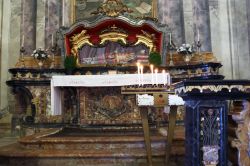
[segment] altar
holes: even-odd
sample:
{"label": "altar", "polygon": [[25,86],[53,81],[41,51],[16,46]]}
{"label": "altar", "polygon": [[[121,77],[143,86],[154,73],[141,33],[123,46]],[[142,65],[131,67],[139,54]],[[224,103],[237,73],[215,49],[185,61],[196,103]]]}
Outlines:
{"label": "altar", "polygon": [[[12,78],[6,82],[15,96],[16,105],[19,106],[13,117],[13,126],[20,124],[22,130],[28,131],[33,130],[34,135],[27,136],[20,139],[14,153],[10,150],[14,147],[9,147],[4,151],[0,151],[0,157],[10,160],[13,155],[18,163],[22,159],[25,166],[31,157],[45,165],[49,159],[52,166],[59,163],[61,158],[65,161],[74,161],[75,165],[81,162],[91,165],[106,164],[115,166],[119,163],[127,165],[153,165],[153,163],[167,164],[171,155],[176,158],[186,156],[185,165],[216,165],[225,166],[227,162],[227,137],[226,133],[227,123],[227,100],[234,99],[249,99],[248,81],[223,81],[224,76],[219,71],[222,65],[211,52],[201,52],[201,43],[197,40],[194,46],[186,44],[178,49],[175,45],[171,29],[166,25],[160,24],[155,17],[130,17],[128,8],[119,1],[111,1],[107,0],[94,12],[98,16],[89,20],[79,20],[68,27],[59,27],[57,41],[52,50],[53,55],[44,60],[43,66],[39,66],[36,58],[21,58],[15,68],[8,69]],[[117,5],[118,12],[105,7]],[[214,153],[211,159],[209,156],[211,148]],[[203,125],[212,121],[215,125]],[[61,56],[55,55],[57,50]],[[185,100],[185,104],[177,94]],[[248,86],[243,88],[243,84]],[[212,99],[214,97],[219,100]]]}

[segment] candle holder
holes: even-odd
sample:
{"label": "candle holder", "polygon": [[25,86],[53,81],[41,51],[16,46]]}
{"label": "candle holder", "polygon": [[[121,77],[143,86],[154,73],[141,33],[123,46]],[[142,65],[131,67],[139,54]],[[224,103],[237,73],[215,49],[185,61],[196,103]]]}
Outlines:
{"label": "candle holder", "polygon": [[198,54],[200,57],[200,62],[203,63],[204,61],[203,57],[201,53],[201,47],[202,45],[199,39],[196,43],[197,50]]}
{"label": "candle holder", "polygon": [[52,62],[50,68],[54,68],[55,66],[55,54],[57,50],[57,45],[53,45],[50,50],[52,54]]}
{"label": "candle holder", "polygon": [[173,53],[176,49],[176,48],[175,44],[171,41],[172,42],[169,42],[167,47],[170,53],[170,59],[169,66],[174,66],[173,57]]}
{"label": "candle holder", "polygon": [[21,67],[24,68],[25,66],[24,55],[25,51],[26,51],[24,47],[22,46],[20,49],[20,54],[21,56],[19,60],[21,63]]}

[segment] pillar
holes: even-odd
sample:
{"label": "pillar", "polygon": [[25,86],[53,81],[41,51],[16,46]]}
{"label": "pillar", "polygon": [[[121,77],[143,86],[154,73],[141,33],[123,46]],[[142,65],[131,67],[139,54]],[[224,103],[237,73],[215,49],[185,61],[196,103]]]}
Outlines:
{"label": "pillar", "polygon": [[184,24],[183,5],[183,0],[163,0],[165,1],[160,1],[158,2],[159,10],[159,19],[162,23],[167,24],[170,28],[172,32],[173,39],[172,39],[174,43],[178,46],[184,43],[185,41],[185,33]]}
{"label": "pillar", "polygon": [[26,50],[25,55],[30,56],[35,48],[36,48],[36,20],[37,4],[37,0],[22,0],[22,5],[21,3],[22,9],[21,27],[21,31],[20,40],[21,46],[23,45],[25,49]]}

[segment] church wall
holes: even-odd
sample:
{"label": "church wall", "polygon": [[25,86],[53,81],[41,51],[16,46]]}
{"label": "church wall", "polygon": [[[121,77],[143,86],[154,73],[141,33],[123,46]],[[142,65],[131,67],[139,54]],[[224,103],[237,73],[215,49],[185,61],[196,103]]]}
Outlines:
{"label": "church wall", "polygon": [[[223,65],[221,73],[225,75],[227,79],[250,79],[250,58],[249,54],[250,46],[250,38],[248,25],[250,24],[250,14],[247,8],[250,0],[206,0],[206,2],[200,4],[198,0],[158,0],[159,16],[159,20],[164,23],[168,23],[173,30],[173,37],[177,44],[186,43],[193,43],[197,36],[197,16],[200,31],[205,37],[200,38],[210,42],[206,43],[202,42],[204,51],[208,51],[211,49],[217,58]],[[8,104],[8,100],[12,100],[8,95],[8,89],[4,82],[8,79],[8,68],[14,67],[14,64],[18,61],[19,55],[19,50],[22,43],[22,36],[25,32],[24,45],[27,49],[27,56],[29,56],[34,48],[43,47],[50,47],[52,35],[58,27],[63,25],[68,26],[71,24],[71,8],[69,0],[12,0],[8,1],[0,0],[0,9],[3,14],[0,18],[1,42],[1,75],[1,90],[1,109],[5,108]],[[22,25],[23,9],[23,4],[30,4],[31,6],[25,6],[24,9],[25,18],[24,25]],[[197,4],[201,12],[200,16],[195,13],[195,9],[197,9]],[[170,7],[171,14],[166,11]],[[50,12],[48,15],[48,8]],[[48,19],[50,22],[48,25]]]}

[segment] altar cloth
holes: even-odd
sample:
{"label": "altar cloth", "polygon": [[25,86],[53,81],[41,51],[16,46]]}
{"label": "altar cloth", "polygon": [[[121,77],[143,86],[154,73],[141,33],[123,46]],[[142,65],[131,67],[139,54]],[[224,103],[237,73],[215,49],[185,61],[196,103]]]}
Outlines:
{"label": "altar cloth", "polygon": [[122,74],[102,75],[79,75],[59,76],[52,76],[51,83],[54,87],[64,86],[65,87],[70,86],[79,87],[77,86],[84,87],[97,87],[118,86],[127,86],[131,85],[152,84],[164,84],[169,85],[170,83],[170,78],[169,73],[159,73],[155,74],[148,73],[144,74]]}
{"label": "altar cloth", "polygon": [[171,82],[169,73],[147,73],[145,74],[124,74],[102,75],[79,75],[57,76],[52,76],[51,83],[51,115],[61,115],[62,113],[62,102],[61,100],[62,96],[61,92],[60,87],[102,87],[121,86],[138,85],[149,84],[153,84],[170,85]]}

